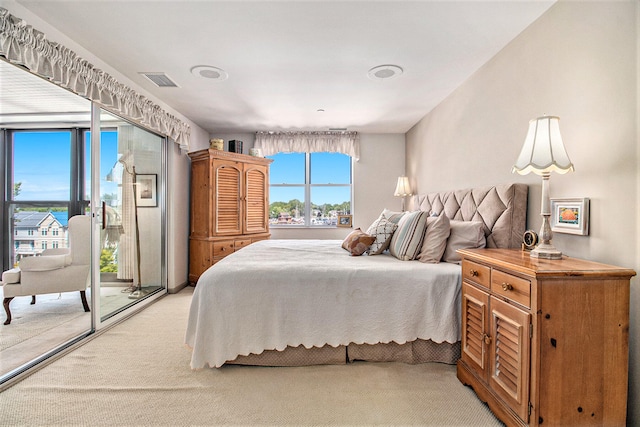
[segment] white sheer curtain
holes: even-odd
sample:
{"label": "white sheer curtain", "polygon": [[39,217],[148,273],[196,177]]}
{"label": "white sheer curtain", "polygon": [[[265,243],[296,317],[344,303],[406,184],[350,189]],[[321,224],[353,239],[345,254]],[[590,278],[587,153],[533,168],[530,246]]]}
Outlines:
{"label": "white sheer curtain", "polygon": [[254,148],[259,148],[264,156],[273,155],[278,153],[307,152],[332,152],[345,154],[350,156],[357,161],[359,160],[359,136],[357,132],[328,131],[324,132],[257,132],[255,137]]}
{"label": "white sheer curtain", "polygon": [[5,9],[0,7],[0,55],[10,62],[24,67],[33,73],[47,79],[60,86],[68,89],[77,94],[100,104],[106,108],[133,121],[137,122],[175,141],[183,151],[188,151],[190,138],[190,126],[168,113],[148,99],[126,86],[118,82],[108,74],[98,69],[69,49],[57,43],[48,41],[43,33],[34,29],[23,20],[12,15]]}
{"label": "white sheer curtain", "polygon": [[[129,152],[119,160],[123,166],[121,179],[122,185],[121,209],[122,223],[124,233],[120,239],[118,249],[118,266],[117,279],[136,279],[135,274],[137,263],[136,255],[137,243],[135,237],[136,216],[134,200],[135,196],[135,191],[133,183],[132,167],[133,159],[131,154]],[[136,280],[134,284],[138,284]]]}

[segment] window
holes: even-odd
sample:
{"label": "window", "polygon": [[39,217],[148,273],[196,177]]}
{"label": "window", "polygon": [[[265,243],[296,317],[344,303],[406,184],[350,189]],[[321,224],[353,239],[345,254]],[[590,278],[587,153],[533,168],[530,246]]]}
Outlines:
{"label": "window", "polygon": [[336,226],[338,215],[351,214],[352,186],[352,164],[351,157],[345,154],[321,152],[312,153],[280,153],[267,157],[274,160],[270,169],[270,205],[269,210],[270,226]]}
{"label": "window", "polygon": [[53,131],[17,131],[13,133],[13,176],[14,190],[13,201],[39,200],[60,201],[68,200],[70,196],[71,150],[72,132],[65,130],[57,130]]}
{"label": "window", "polygon": [[47,234],[47,229],[42,229],[41,231],[41,235],[44,236],[48,235]]}
{"label": "window", "polygon": [[47,243],[46,241],[42,241],[41,246],[41,248],[44,249],[42,250],[47,249]]}

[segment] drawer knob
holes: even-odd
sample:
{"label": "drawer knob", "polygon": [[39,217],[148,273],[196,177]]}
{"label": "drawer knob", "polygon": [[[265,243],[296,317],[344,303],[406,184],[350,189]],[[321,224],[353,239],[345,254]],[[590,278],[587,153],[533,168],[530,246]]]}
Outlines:
{"label": "drawer knob", "polygon": [[478,276],[478,271],[477,271],[473,269],[471,269],[470,272],[470,276],[474,277],[477,276]]}
{"label": "drawer knob", "polygon": [[504,291],[508,291],[513,290],[513,286],[509,283],[502,283],[502,288]]}
{"label": "drawer knob", "polygon": [[491,337],[486,334],[483,334],[483,340],[485,344],[489,345],[491,342]]}

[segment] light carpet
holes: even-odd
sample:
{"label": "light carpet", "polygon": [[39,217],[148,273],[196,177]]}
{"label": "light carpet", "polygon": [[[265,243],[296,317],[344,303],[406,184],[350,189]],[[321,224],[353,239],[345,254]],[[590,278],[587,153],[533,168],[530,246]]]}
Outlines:
{"label": "light carpet", "polygon": [[[90,313],[85,313],[82,304],[79,292],[69,292],[60,294],[36,295],[36,304],[31,305],[31,296],[15,297],[10,304],[12,320],[10,325],[0,325],[0,352],[30,339],[47,333],[52,330],[82,317],[86,318],[86,329],[90,329]],[[5,311],[1,308],[0,323],[6,320]],[[0,298],[4,298],[0,291]]]}
{"label": "light carpet", "polygon": [[439,364],[408,365],[399,363],[356,363],[347,365],[277,368],[236,366],[225,366],[219,369],[190,370],[190,351],[183,343],[192,288],[187,288],[178,294],[166,296],[141,312],[37,372],[0,394],[0,425],[175,426],[202,425],[389,425],[484,426],[501,425],[475,394],[456,379],[454,366]]}

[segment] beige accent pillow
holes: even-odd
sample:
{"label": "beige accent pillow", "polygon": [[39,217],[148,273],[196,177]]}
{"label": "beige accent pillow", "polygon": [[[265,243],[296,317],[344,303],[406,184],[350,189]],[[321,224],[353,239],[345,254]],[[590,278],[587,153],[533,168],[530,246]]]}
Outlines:
{"label": "beige accent pillow", "polygon": [[359,256],[363,254],[370,246],[375,240],[375,237],[369,235],[365,233],[359,228],[357,228],[348,235],[344,240],[341,247],[350,252],[351,256]]}
{"label": "beige accent pillow", "polygon": [[450,220],[443,212],[440,216],[427,218],[427,227],[421,251],[417,259],[422,262],[427,263],[439,263],[442,258],[445,251],[450,232]]}
{"label": "beige accent pillow", "polygon": [[486,245],[486,237],[484,231],[484,223],[475,221],[464,221],[450,220],[450,235],[447,241],[445,252],[442,259],[445,262],[456,263],[460,263],[461,259],[459,255],[456,251],[459,249],[467,249],[484,248]]}

